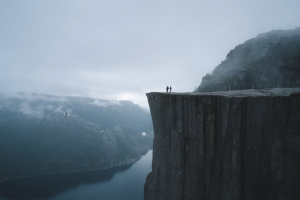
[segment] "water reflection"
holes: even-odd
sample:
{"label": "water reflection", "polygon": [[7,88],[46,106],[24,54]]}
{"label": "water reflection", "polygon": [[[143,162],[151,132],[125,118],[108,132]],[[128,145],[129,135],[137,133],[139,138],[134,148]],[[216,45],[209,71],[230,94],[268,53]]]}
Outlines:
{"label": "water reflection", "polygon": [[10,199],[35,199],[46,198],[57,195],[57,194],[75,187],[86,184],[90,184],[110,181],[116,173],[124,172],[132,167],[132,163],[131,165],[127,165],[104,170],[66,174],[56,175],[51,175],[28,178],[0,182],[0,196]]}

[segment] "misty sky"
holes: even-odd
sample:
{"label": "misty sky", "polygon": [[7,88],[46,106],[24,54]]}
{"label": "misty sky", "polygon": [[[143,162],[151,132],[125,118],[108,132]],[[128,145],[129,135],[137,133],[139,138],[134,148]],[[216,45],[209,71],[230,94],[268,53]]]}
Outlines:
{"label": "misty sky", "polygon": [[0,93],[22,92],[50,94],[68,96],[82,96],[106,99],[127,99],[143,106],[148,106],[145,93],[153,91],[165,91],[166,85],[171,85],[174,92],[189,92],[194,90],[200,83],[204,75],[211,72],[223,60],[231,49],[258,34],[276,29],[293,29],[300,26],[300,0],[225,0],[213,1],[187,0],[183,1],[171,0],[72,0],[0,0]]}

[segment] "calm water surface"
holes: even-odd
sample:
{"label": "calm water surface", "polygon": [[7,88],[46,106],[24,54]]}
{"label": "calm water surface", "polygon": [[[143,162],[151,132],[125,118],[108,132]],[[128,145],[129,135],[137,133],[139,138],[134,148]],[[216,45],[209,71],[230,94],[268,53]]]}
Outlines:
{"label": "calm water surface", "polygon": [[114,200],[143,200],[143,189],[146,177],[151,170],[152,158],[152,150],[151,150],[134,164],[120,167],[115,167],[111,169],[62,175],[53,175],[28,178],[10,181],[0,182],[0,200],[23,200],[27,199],[40,200]]}

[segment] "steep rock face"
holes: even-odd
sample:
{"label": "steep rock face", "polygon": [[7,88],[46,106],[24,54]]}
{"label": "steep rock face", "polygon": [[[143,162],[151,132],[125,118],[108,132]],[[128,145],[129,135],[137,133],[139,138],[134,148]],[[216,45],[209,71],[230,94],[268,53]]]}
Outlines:
{"label": "steep rock face", "polygon": [[176,200],[182,199],[219,200],[295,200],[300,198],[300,88],[286,88],[282,89],[250,90],[204,93],[148,93],[147,95],[152,115],[154,130],[153,158],[152,171],[146,179],[144,194],[145,200],[171,199]]}
{"label": "steep rock face", "polygon": [[249,40],[242,44],[235,47],[235,49],[231,50],[224,61],[214,69],[212,75],[207,75],[203,77],[201,85],[196,90],[201,92],[218,91],[236,90],[249,89],[276,88],[296,87],[300,87],[300,27],[293,30],[289,30],[285,31],[281,30],[274,30],[266,33],[260,34],[255,38]]}

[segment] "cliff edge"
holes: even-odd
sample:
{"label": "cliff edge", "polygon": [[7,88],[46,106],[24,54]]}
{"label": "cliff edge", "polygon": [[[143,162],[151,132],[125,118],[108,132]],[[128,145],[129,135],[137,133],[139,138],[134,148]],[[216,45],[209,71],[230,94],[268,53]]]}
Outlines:
{"label": "cliff edge", "polygon": [[147,93],[148,101],[150,106],[154,129],[153,159],[152,170],[146,180],[144,194],[145,200],[188,200],[226,200],[295,200],[300,198],[300,88],[278,88],[274,89],[211,92],[207,93]]}

